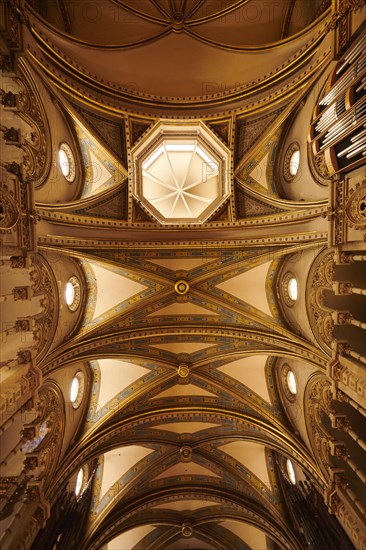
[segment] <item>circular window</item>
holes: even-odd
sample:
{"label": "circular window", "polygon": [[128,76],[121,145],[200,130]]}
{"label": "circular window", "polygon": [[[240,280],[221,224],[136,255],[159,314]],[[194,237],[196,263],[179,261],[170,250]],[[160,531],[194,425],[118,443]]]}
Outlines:
{"label": "circular window", "polygon": [[300,162],[300,149],[298,143],[292,143],[287,150],[284,158],[283,173],[284,177],[286,181],[291,182],[297,175],[299,170]]}
{"label": "circular window", "polygon": [[75,485],[75,494],[77,497],[80,493],[83,485],[84,476],[84,472],[82,468],[78,472]]}
{"label": "circular window", "polygon": [[66,180],[70,182],[70,183],[74,181],[75,177],[75,162],[73,154],[71,149],[67,143],[61,143],[59,150],[59,164],[62,173]]}
{"label": "circular window", "polygon": [[78,408],[81,403],[84,393],[84,385],[85,387],[84,374],[80,371],[75,374],[75,375],[72,381],[70,389],[70,400],[72,404],[73,408]]}
{"label": "circular window", "polygon": [[65,299],[66,303],[71,311],[75,311],[78,307],[80,303],[80,295],[81,297],[80,284],[78,278],[72,275],[66,284],[65,291]]}
{"label": "circular window", "polygon": [[290,158],[289,165],[289,171],[292,176],[296,176],[297,173],[299,168],[300,158],[300,152],[299,150],[295,150],[292,154]]}
{"label": "circular window", "polygon": [[296,483],[296,478],[294,468],[292,463],[290,459],[287,459],[286,464],[286,466],[288,478],[291,484],[295,485]]}
{"label": "circular window", "polygon": [[289,370],[287,373],[286,379],[287,385],[289,390],[292,395],[296,395],[297,391],[297,388],[295,376],[293,372],[294,371]]}
{"label": "circular window", "polygon": [[291,299],[291,300],[296,301],[298,297],[298,286],[297,281],[295,277],[293,277],[289,279],[288,284],[288,293]]}
{"label": "circular window", "polygon": [[291,272],[287,272],[283,277],[281,286],[283,299],[286,305],[290,307],[294,305],[298,298],[298,285],[297,280]]}
{"label": "circular window", "polygon": [[297,392],[297,388],[296,379],[294,373],[291,368],[289,364],[285,363],[280,366],[279,376],[279,380],[282,393],[283,393],[288,401],[293,402],[295,401]]}

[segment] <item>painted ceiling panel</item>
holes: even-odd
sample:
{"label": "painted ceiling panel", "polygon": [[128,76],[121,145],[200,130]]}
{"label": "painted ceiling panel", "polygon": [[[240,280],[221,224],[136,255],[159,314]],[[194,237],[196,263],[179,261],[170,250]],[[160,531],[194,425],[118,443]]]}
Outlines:
{"label": "painted ceiling panel", "polygon": [[178,511],[192,511],[197,510],[204,507],[210,506],[216,506],[219,504],[210,501],[200,500],[185,500],[180,500],[157,505],[152,508],[175,510]]}
{"label": "painted ceiling panel", "polygon": [[206,258],[202,255],[198,258],[188,258],[180,257],[165,259],[151,259],[150,261],[157,264],[172,270],[173,271],[188,271],[197,267],[199,267],[214,260],[214,257]]}
{"label": "painted ceiling panel", "polygon": [[177,302],[158,310],[148,316],[159,315],[206,315],[204,316],[211,315],[217,315],[217,313],[207,309],[194,304],[188,301],[181,303]]}
{"label": "painted ceiling panel", "polygon": [[216,394],[210,392],[192,384],[178,384],[162,392],[155,396],[155,398],[169,397],[180,396],[198,395],[207,396],[212,396],[216,397]]}
{"label": "painted ceiling panel", "polygon": [[260,479],[266,485],[269,490],[271,490],[271,486],[269,478],[265,454],[265,448],[263,445],[249,441],[237,441],[229,443],[220,446],[220,450],[223,450],[243,465]]}
{"label": "painted ceiling panel", "polygon": [[188,538],[183,538],[177,541],[172,545],[167,546],[165,550],[183,550],[187,549],[196,550],[213,550],[217,547],[212,546],[205,542],[201,540],[194,537]]}
{"label": "painted ceiling panel", "polygon": [[235,296],[241,300],[262,311],[272,317],[268,303],[265,290],[265,286],[266,278],[271,262],[266,262],[218,285],[218,288]]}
{"label": "painted ceiling panel", "polygon": [[269,158],[269,154],[271,153],[267,153],[255,167],[249,174],[250,178],[251,177],[266,189],[267,191],[271,191],[270,187],[268,183],[266,173],[268,168]]}
{"label": "painted ceiling panel", "polygon": [[188,462],[186,463],[179,463],[169,468],[154,478],[152,479],[163,479],[163,478],[179,476],[186,475],[210,476],[218,478],[221,477],[216,474],[210,470],[194,462]]}
{"label": "painted ceiling panel", "polygon": [[118,270],[113,271],[104,266],[91,261],[91,265],[95,276],[97,288],[97,297],[93,320],[94,320],[103,314],[114,308],[116,310],[118,305],[147,288],[145,286],[124,276],[118,272]]}
{"label": "painted ceiling panel", "polygon": [[103,477],[101,487],[101,498],[114,483],[140,460],[153,452],[151,449],[145,447],[134,445],[121,447],[108,452],[104,455]]}
{"label": "painted ceiling panel", "polygon": [[256,356],[245,357],[233,362],[223,365],[217,369],[221,371],[237,380],[259,395],[265,400],[270,402],[270,400],[265,373],[265,366],[268,356],[266,355],[254,355]]}
{"label": "painted ceiling panel", "polygon": [[158,425],[153,428],[160,429],[170,431],[176,433],[195,433],[207,429],[220,426],[218,424],[202,422],[173,422],[171,423]]}
{"label": "painted ceiling panel", "polygon": [[243,522],[229,521],[225,521],[221,523],[221,525],[231,531],[249,545],[252,550],[266,550],[267,548],[266,536],[264,532],[257,528],[253,526]]}
{"label": "painted ceiling panel", "polygon": [[126,170],[119,161],[119,160],[109,153],[105,147],[84,127],[76,116],[72,114],[74,120],[76,132],[78,136],[85,169],[85,179],[82,197],[92,196],[121,183],[126,179],[127,174]]}
{"label": "painted ceiling panel", "polygon": [[102,359],[98,361],[101,373],[99,394],[98,401],[98,406],[101,408],[118,393],[120,392],[145,374],[149,372],[149,369],[125,361],[114,359]]}
{"label": "painted ceiling panel", "polygon": [[183,351],[182,348],[184,348],[184,353],[193,353],[193,352],[209,348],[214,346],[214,344],[206,344],[202,342],[201,343],[195,342],[184,342],[183,346],[181,342],[173,343],[155,344],[155,347],[175,353],[179,354]]}
{"label": "painted ceiling panel", "polygon": [[154,526],[147,525],[143,525],[130,530],[120,535],[108,543],[107,550],[129,550],[136,546],[142,538],[155,529]]}
{"label": "painted ceiling panel", "polygon": [[103,162],[90,150],[90,161],[91,161],[89,166],[90,170],[90,181],[92,185],[89,194],[94,195],[98,190],[102,186],[108,182],[113,176],[113,175],[107,168]]}

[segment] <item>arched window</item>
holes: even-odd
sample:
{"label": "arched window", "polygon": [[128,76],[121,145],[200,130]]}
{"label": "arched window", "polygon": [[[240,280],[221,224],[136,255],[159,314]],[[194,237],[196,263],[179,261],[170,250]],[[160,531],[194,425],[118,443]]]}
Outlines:
{"label": "arched window", "polygon": [[82,467],[78,472],[75,485],[75,495],[78,496],[81,492],[83,486],[84,476],[84,472]]}
{"label": "arched window", "polygon": [[290,459],[287,459],[286,464],[286,466],[288,478],[291,484],[295,485],[296,483],[296,478],[294,468],[292,463]]}

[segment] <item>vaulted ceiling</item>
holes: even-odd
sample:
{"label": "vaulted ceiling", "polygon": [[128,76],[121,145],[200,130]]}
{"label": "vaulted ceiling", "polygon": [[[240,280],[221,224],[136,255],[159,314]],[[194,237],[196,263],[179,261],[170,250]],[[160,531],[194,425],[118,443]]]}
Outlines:
{"label": "vaulted ceiling", "polygon": [[[317,96],[329,74],[331,59],[328,2],[235,0],[220,2],[192,0],[117,0],[44,2],[33,0],[26,3],[27,26],[23,29],[26,53],[19,63],[30,96],[38,101],[51,161],[44,169],[43,182],[35,191],[38,251],[58,279],[59,326],[68,328],[56,334],[40,364],[44,376],[52,378],[59,369],[66,382],[79,370],[85,374],[85,395],[72,443],[63,452],[47,496],[55,502],[67,482],[73,485],[80,467],[93,485],[93,498],[81,548],[136,549],[228,549],[299,548],[300,543],[289,522],[279,480],[286,458],[292,459],[297,480],[308,478],[321,491],[326,481],[309,444],[304,417],[291,421],[279,385],[280,366],[286,361],[297,376],[300,395],[305,391],[305,377],[324,370],[330,354],[319,346],[307,319],[306,302],[307,276],[314,259],[327,243],[327,187],[320,184],[307,160],[308,129]],[[151,135],[162,133],[162,122],[173,129],[183,124],[204,128],[207,150],[219,164],[225,151],[227,182],[213,192],[203,188],[198,200],[215,203],[203,220],[174,211],[183,193],[165,150],[167,178],[175,178],[173,187],[162,177],[156,186],[177,199],[169,203],[170,215],[157,215],[157,198],[136,183],[147,166],[137,164],[153,154]],[[301,175],[290,183],[282,174],[288,146],[296,142],[301,153]],[[81,284],[81,305],[71,314],[64,303],[64,282],[76,274]],[[57,169],[59,144],[69,144],[76,174],[71,184]],[[295,306],[287,307],[283,297],[283,275],[290,270],[298,280],[299,298]]]}

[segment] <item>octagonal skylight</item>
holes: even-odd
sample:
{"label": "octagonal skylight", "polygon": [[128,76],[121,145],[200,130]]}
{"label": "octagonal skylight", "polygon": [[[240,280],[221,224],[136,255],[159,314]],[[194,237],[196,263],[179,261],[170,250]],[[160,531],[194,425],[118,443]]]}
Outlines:
{"label": "octagonal skylight", "polygon": [[133,153],[137,177],[135,183],[134,195],[151,215],[162,223],[202,223],[217,209],[228,196],[229,186],[227,168],[229,161],[229,153],[226,148],[210,130],[201,124],[189,125],[158,124]]}

